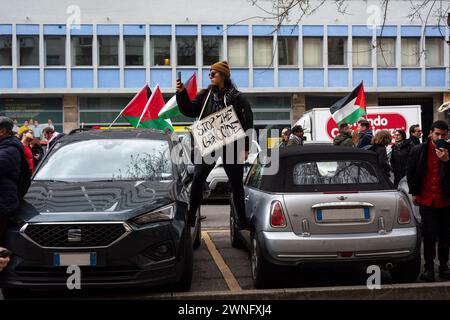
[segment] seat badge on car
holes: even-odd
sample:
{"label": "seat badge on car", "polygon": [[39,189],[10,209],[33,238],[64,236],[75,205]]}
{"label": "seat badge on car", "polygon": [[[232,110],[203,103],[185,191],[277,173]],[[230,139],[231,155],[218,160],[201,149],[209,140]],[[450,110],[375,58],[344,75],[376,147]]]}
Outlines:
{"label": "seat badge on car", "polygon": [[81,229],[69,229],[68,232],[68,242],[81,242],[82,240],[82,236]]}

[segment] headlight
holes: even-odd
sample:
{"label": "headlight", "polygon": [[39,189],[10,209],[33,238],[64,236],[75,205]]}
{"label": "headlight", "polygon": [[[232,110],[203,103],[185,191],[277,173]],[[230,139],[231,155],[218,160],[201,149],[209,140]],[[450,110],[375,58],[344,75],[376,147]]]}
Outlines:
{"label": "headlight", "polygon": [[143,225],[160,221],[164,221],[171,220],[174,218],[174,214],[175,206],[173,203],[172,205],[163,207],[154,211],[141,215],[132,219],[132,222],[138,225]]}

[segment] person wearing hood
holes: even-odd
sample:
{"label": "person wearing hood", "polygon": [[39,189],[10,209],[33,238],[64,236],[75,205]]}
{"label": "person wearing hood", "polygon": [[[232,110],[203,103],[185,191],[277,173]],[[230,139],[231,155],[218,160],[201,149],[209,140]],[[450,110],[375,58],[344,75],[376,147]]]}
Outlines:
{"label": "person wearing hood", "polygon": [[[253,114],[249,103],[242,93],[237,90],[231,79],[230,69],[227,61],[219,61],[211,66],[209,76],[211,83],[209,87],[205,90],[200,91],[192,101],[189,98],[187,91],[179,79],[177,79],[176,94],[177,103],[182,114],[188,117],[199,117],[202,119],[227,107],[232,106],[241,125],[244,132],[253,128]],[[233,204],[237,215],[236,220],[237,227],[241,229],[247,229],[251,228],[251,223],[246,219],[243,183],[244,166],[244,162],[248,157],[250,146],[249,137],[245,137],[244,150],[239,150],[238,146],[242,144],[235,142],[223,147],[223,150],[217,150],[218,154],[222,151],[224,168],[231,185]],[[200,162],[195,164],[193,181],[191,186],[190,199],[188,214],[188,224],[192,226],[195,225],[196,212],[201,204],[204,184],[209,174],[215,166],[215,163],[207,163],[203,157]],[[228,148],[233,148],[234,159],[224,159],[226,157]]]}
{"label": "person wearing hood", "polygon": [[370,128],[370,122],[365,119],[363,119],[358,121],[359,136],[357,148],[363,148],[371,144],[372,143],[373,133],[371,129]]}
{"label": "person wearing hood", "polygon": [[339,134],[334,138],[333,143],[335,146],[354,147],[355,147],[355,143],[353,141],[352,130],[348,123],[341,123],[339,126]]}
{"label": "person wearing hood", "polygon": [[400,181],[406,174],[406,164],[408,159],[409,153],[412,147],[411,143],[406,138],[406,133],[403,129],[395,130],[394,135],[395,143],[392,148],[392,152],[390,161],[394,174],[394,184],[397,188]]}

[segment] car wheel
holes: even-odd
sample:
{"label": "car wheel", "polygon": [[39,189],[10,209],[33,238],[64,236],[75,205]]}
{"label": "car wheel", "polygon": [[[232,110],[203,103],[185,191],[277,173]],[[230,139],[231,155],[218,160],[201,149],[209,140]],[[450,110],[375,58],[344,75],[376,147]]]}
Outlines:
{"label": "car wheel", "polygon": [[193,246],[194,249],[198,249],[201,245],[201,229],[200,208],[198,210],[198,223],[197,230],[194,241]]}
{"label": "car wheel", "polygon": [[251,240],[251,265],[252,277],[255,287],[258,289],[266,288],[270,286],[270,277],[273,273],[273,265],[267,261],[266,261],[261,252],[260,245],[256,235],[252,231]]}
{"label": "car wheel", "polygon": [[187,228],[185,232],[184,247],[184,259],[183,270],[182,275],[180,279],[175,285],[175,291],[186,292],[190,290],[192,282],[193,268],[193,247],[191,235]]}
{"label": "car wheel", "polygon": [[403,283],[412,283],[416,281],[420,273],[421,269],[421,257],[418,253],[415,258],[412,260],[400,263],[391,270],[390,274],[394,282]]}
{"label": "car wheel", "polygon": [[229,223],[230,229],[230,239],[232,247],[237,248],[243,248],[243,244],[242,240],[239,236],[239,231],[236,225],[235,220],[234,211],[232,207],[230,210],[230,219]]}

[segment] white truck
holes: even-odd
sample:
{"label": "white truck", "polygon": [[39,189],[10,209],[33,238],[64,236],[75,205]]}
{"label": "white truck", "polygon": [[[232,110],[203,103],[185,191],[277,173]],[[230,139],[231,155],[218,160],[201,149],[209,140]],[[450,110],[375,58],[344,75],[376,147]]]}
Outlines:
{"label": "white truck", "polygon": [[[404,129],[409,137],[409,127],[414,124],[418,124],[421,126],[421,105],[410,105],[408,106],[373,106],[367,107],[367,116],[365,117],[371,124],[371,129],[375,132],[385,129],[392,133],[397,129]],[[306,137],[306,141],[324,141],[322,142],[332,141],[339,131],[338,126],[331,116],[329,108],[315,108],[306,112],[295,124],[303,126],[304,132],[304,137]],[[356,129],[357,124],[353,124],[353,129]]]}

